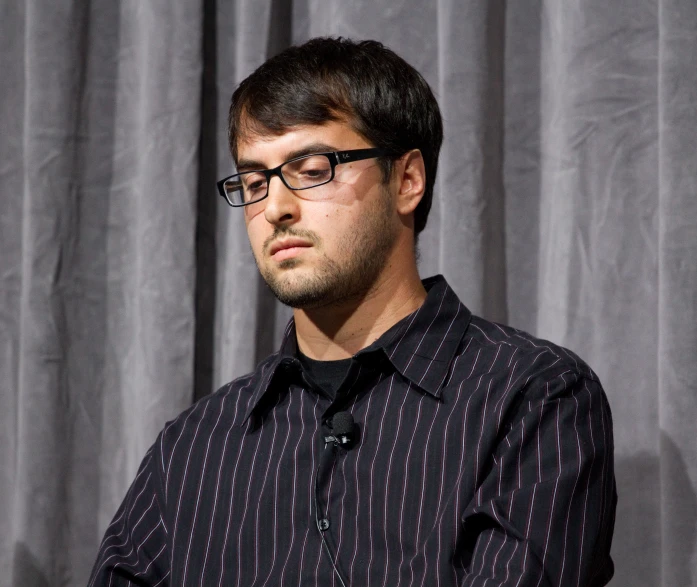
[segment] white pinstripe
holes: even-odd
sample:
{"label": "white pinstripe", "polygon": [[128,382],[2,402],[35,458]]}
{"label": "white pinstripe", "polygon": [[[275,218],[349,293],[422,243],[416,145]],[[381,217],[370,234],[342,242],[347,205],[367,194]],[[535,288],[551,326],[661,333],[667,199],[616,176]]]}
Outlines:
{"label": "white pinstripe", "polygon": [[[179,441],[183,435],[187,424],[192,415],[199,409],[203,402],[207,407],[209,402],[205,401],[198,404],[197,403],[194,407],[189,413],[185,419],[182,425],[180,430],[179,435],[174,443],[170,457],[166,473],[165,482],[165,502],[168,503],[169,481],[169,476],[171,469],[172,460],[176,451],[177,445]],[[164,456],[164,450],[163,453]]]}
{"label": "white pinstripe", "polygon": [[[135,549],[132,544],[131,549],[127,555],[123,556],[121,561],[117,562],[112,568],[109,574],[109,583],[110,585],[118,566],[137,568],[137,564],[140,559],[139,551],[142,547],[161,524],[161,519],[150,531]],[[159,552],[149,563],[146,570],[151,566],[153,562],[157,559],[164,550],[166,545],[163,545],[162,549]],[[137,555],[135,563],[128,563],[126,562],[132,554]],[[103,566],[111,559],[120,556],[116,554],[111,556],[105,561]],[[133,528],[134,529],[142,520],[146,512],[144,513]],[[156,497],[153,494],[153,503]],[[151,505],[148,509],[153,506],[151,501]],[[138,573],[135,576],[142,574]]]}
{"label": "white pinstripe", "polygon": [[[458,471],[459,471],[458,477],[453,489],[455,493],[454,528],[453,536],[457,537],[457,530],[460,525],[460,496],[461,498],[460,487],[461,481],[464,474],[464,458],[466,453],[467,443],[467,427],[469,421],[468,417],[470,404],[472,399],[476,394],[482,381],[482,377],[479,377],[476,389],[469,397],[466,404],[463,419],[462,447]],[[457,569],[455,566],[455,558],[453,555],[451,562],[456,582],[457,580]],[[456,543],[453,543],[451,548],[454,553]],[[464,380],[460,385],[464,385]]]}
{"label": "white pinstripe", "polygon": [[395,345],[390,355],[390,359],[393,358],[406,334],[410,331],[410,328],[420,313],[423,307],[423,304],[413,313],[410,319],[408,325],[404,329],[399,341]]}
{"label": "white pinstripe", "polygon": [[[199,508],[206,469],[211,441],[221,419],[227,394],[223,398],[220,404],[220,409],[215,423],[209,435],[206,445],[206,449],[204,457],[201,478],[200,476],[196,503],[191,528],[195,528],[198,516]],[[190,533],[184,565],[181,584],[185,585],[188,572],[188,567],[193,539],[194,533],[193,529]]]}
{"label": "white pinstripe", "polygon": [[[341,475],[343,491],[341,495],[341,502],[339,518],[339,539],[336,546],[336,560],[339,560],[341,550],[341,546],[344,536],[344,516],[345,510],[344,503],[346,500],[346,461],[341,469]],[[357,395],[354,395],[349,410],[353,416],[356,405],[356,401]],[[332,575],[332,586],[334,584],[336,576]]]}
{"label": "white pinstripe", "polygon": [[[304,554],[310,527],[314,526],[313,513],[315,507],[313,497],[314,487],[312,477],[308,481],[308,529],[306,532],[301,555],[301,562],[299,570],[299,586],[304,564]],[[316,435],[319,430],[320,424],[320,418],[317,409],[319,398],[319,396],[316,396],[313,415],[316,426],[314,433]],[[311,445],[311,456],[312,454],[310,471],[314,472],[316,468],[316,442],[312,442]]]}
{"label": "white pinstripe", "polygon": [[405,372],[409,367],[414,357],[418,352],[425,338],[430,331],[438,316],[442,307],[443,302],[445,299],[445,291],[441,298],[438,311],[427,328],[425,330],[416,348],[413,352],[408,363],[405,368]]}
{"label": "white pinstripe", "polygon": [[[283,585],[286,570],[289,558],[293,548],[295,537],[295,522],[296,500],[297,478],[297,472],[298,450],[304,434],[305,428],[305,421],[302,415],[304,412],[304,400],[305,394],[300,391],[300,400],[301,428],[299,436],[293,452],[293,467],[291,520],[291,540],[281,574],[280,584]],[[289,431],[291,427],[289,419]]]}
{"label": "white pinstripe", "polygon": [[[289,399],[286,412],[286,416],[288,423],[288,428],[281,452],[277,460],[277,466],[274,484],[274,512],[273,535],[273,553],[271,567],[262,587],[266,586],[271,576],[276,563],[277,553],[278,531],[278,514],[279,492],[278,493],[280,466],[287,446],[291,431],[290,410],[293,400],[293,394],[289,392]],[[292,512],[296,507],[293,498],[292,507]],[[261,494],[260,496],[260,504],[261,502]]]}
{"label": "white pinstripe", "polygon": [[[358,479],[359,463],[364,445],[362,442],[358,448],[355,465],[356,506],[355,527],[355,538],[354,551],[350,566],[349,577],[349,584],[353,584],[353,573],[354,565],[359,546],[358,543],[359,539],[358,522],[359,524],[358,513],[360,510],[360,487]],[[365,415],[364,418],[364,436],[367,431],[369,414],[374,394],[369,394]]]}
{"label": "white pinstripe", "polygon": [[503,583],[504,585],[507,584],[510,574],[510,562],[514,559],[519,543],[517,540],[514,544],[514,547],[510,557],[509,558],[506,564],[506,574]]}
{"label": "white pinstripe", "polygon": [[[216,486],[208,537],[199,582],[202,585],[204,577],[209,555],[218,502],[220,494],[220,484],[223,466],[226,461],[226,457],[229,439],[231,432],[236,425],[239,411],[239,406],[242,396],[242,392],[246,390],[252,380],[239,390],[231,423],[226,433],[223,445],[223,448],[216,478]],[[231,391],[231,387],[227,387],[229,388],[224,396],[223,401]]]}
{"label": "white pinstripe", "polygon": [[370,586],[370,572],[374,555],[373,540],[373,501],[374,479],[374,473],[375,463],[381,447],[384,421],[387,414],[393,387],[394,379],[394,375],[391,376],[387,394],[384,406],[378,429],[378,438],[377,443],[370,468],[369,484],[368,509],[369,514],[368,518],[369,540],[369,546],[370,556],[366,571],[367,585]]}
{"label": "white pinstripe", "polygon": [[[242,550],[240,546],[242,531],[244,527],[244,521],[247,515],[249,504],[249,499],[250,487],[248,484],[245,493],[245,499],[242,518],[239,527],[237,538],[237,580],[236,585],[239,587],[240,583],[242,562],[241,559],[241,554]],[[260,430],[259,434],[253,455],[250,470],[254,470],[254,465],[256,461],[261,440],[263,436],[263,433],[266,428],[262,426]],[[279,398],[276,404],[277,406],[281,398]],[[222,580],[222,573],[221,575],[221,582]]]}
{"label": "white pinstripe", "polygon": [[309,534],[310,529],[309,526],[306,530],[301,551],[301,559],[300,566],[298,570],[298,587],[300,587],[302,583],[303,575],[304,558],[305,548]]}
{"label": "white pinstripe", "polygon": [[[179,526],[178,522],[181,509],[181,504],[187,477],[190,463],[191,455],[200,429],[201,423],[204,419],[210,402],[205,401],[205,407],[203,411],[203,414],[199,420],[194,433],[194,437],[190,445],[182,478],[177,503],[172,539],[172,543],[175,544],[176,542],[177,531],[179,530]],[[177,441],[181,438],[181,434]],[[192,410],[193,413],[196,410]],[[172,454],[174,454],[174,449]]]}
{"label": "white pinstripe", "polygon": [[[560,403],[558,399],[553,401],[556,403],[556,413],[555,417],[556,427],[557,451],[558,473],[555,482],[551,505],[549,510],[547,534],[544,545],[542,563],[540,571],[540,576],[538,580],[537,587],[541,584],[544,575],[546,558],[548,550],[551,531],[552,521],[554,517],[554,511],[561,472],[562,471],[560,429],[559,423],[560,409]],[[549,384],[547,384],[548,390],[549,388]]]}
{"label": "white pinstripe", "polygon": [[576,434],[577,446],[577,455],[578,461],[577,474],[571,494],[567,511],[564,533],[564,545],[562,559],[562,565],[560,573],[559,582],[561,585],[563,582],[564,572],[566,560],[566,555],[568,540],[568,532],[571,509],[573,498],[576,492],[576,487],[581,474],[581,466],[582,458],[580,442],[580,438],[577,427],[578,403],[575,392],[572,396],[574,400],[575,404],[574,418],[573,427]]}
{"label": "white pinstripe", "polygon": [[[437,356],[450,331],[461,310],[461,306],[458,306],[457,311],[455,315],[449,325],[448,328],[434,354],[433,353],[434,360]],[[430,369],[434,362],[430,362],[427,367],[419,381],[419,386],[423,382]]]}
{"label": "white pinstripe", "polygon": [[[259,537],[261,533],[259,522],[262,498],[268,478],[268,473],[270,468],[271,458],[267,459],[262,485],[259,492],[255,516],[255,556],[254,560],[255,566],[255,573],[251,584],[255,584],[258,576],[259,566]],[[276,436],[278,430],[277,413],[276,408],[282,399],[280,395],[278,401],[272,412],[273,428],[271,447],[274,447]],[[292,401],[292,397],[289,397],[289,405]],[[282,452],[278,460],[280,465]],[[238,549],[240,548],[238,543]]]}
{"label": "white pinstripe", "polygon": [[[484,424],[487,411],[487,407],[491,391],[493,381],[490,378],[482,410],[482,414],[480,422],[480,432],[475,453],[475,464],[474,487],[477,496],[476,499],[477,506],[481,506],[482,497],[481,494],[481,487],[479,487],[480,457],[481,447],[481,443],[484,432]],[[478,486],[480,490],[476,490]]]}
{"label": "white pinstripe", "polygon": [[[227,547],[229,537],[230,525],[232,515],[235,492],[234,490],[237,474],[239,464],[246,440],[249,435],[243,435],[238,449],[237,456],[233,470],[231,484],[232,488],[230,502],[228,509],[228,513],[226,525],[225,535],[221,552],[221,559],[220,563],[221,567],[218,583],[218,587],[222,587],[222,582],[225,571],[225,554]],[[232,426],[238,424],[235,419]],[[247,410],[249,406],[249,401],[248,399]],[[221,461],[221,469],[223,465]]]}
{"label": "white pinstripe", "polygon": [[[407,491],[407,487],[409,476],[409,462],[414,440],[418,426],[420,420],[423,402],[426,396],[422,395],[419,401],[418,406],[416,419],[410,440],[408,450],[404,460],[405,464],[404,482],[402,489],[402,498],[400,508],[399,535],[400,549],[400,562],[399,567],[401,568],[404,558],[404,541],[403,537],[405,500]],[[400,573],[397,585],[397,587],[401,584],[401,573]],[[415,549],[419,546],[415,544]]]}
{"label": "white pinstripe", "polygon": [[[444,512],[441,513],[442,496],[445,483],[445,467],[441,467],[441,479],[439,489],[439,495],[436,510],[437,514],[431,532],[433,532],[438,526],[437,535],[437,544],[438,544],[436,560],[440,560],[440,556],[442,544],[442,522],[444,518]],[[464,382],[462,382],[458,388],[457,394],[452,400],[452,407],[445,424],[443,431],[443,438],[442,442],[443,448],[441,462],[447,463],[447,436],[451,418],[458,403]],[[436,573],[436,580],[437,587],[440,587],[440,573]],[[455,371],[460,357],[458,356],[455,360],[452,371]],[[426,558],[424,577],[426,576],[426,570],[428,566],[428,561]]]}
{"label": "white pinstripe", "polygon": [[[127,531],[127,528],[130,515],[134,510],[134,506],[138,499],[144,492],[147,486],[147,481],[150,479],[151,473],[150,473],[141,491],[135,499],[128,510],[129,513],[124,522],[123,528],[115,538],[120,537],[122,532]],[[115,548],[120,548],[128,543],[128,531],[127,533],[125,541],[119,544],[110,545],[107,547],[102,546],[102,557],[104,557],[109,550]],[[134,529],[142,520],[145,514],[151,508],[154,501],[154,494],[153,499],[148,507],[133,527]],[[95,577],[104,565],[104,562],[97,570],[95,573]],[[124,513],[127,511],[124,508]]]}
{"label": "white pinstripe", "polygon": [[[584,381],[584,389],[588,392],[589,400],[589,407],[588,409],[589,415],[588,419],[589,423],[589,433],[592,449],[592,457],[589,469],[584,500],[584,506],[582,520],[579,558],[582,560],[583,556],[585,537],[586,521],[588,498],[590,484],[593,467],[595,463],[596,451],[593,435],[593,430],[591,418],[592,406],[592,395],[587,385],[587,381]],[[579,572],[577,580],[577,587],[580,587],[581,576]]]}
{"label": "white pinstripe", "polygon": [[[436,420],[436,416],[442,404],[441,402],[438,402],[430,424],[423,452],[422,478],[418,517],[417,518],[417,525],[415,541],[415,551],[410,561],[409,565],[412,578],[410,584],[414,583],[414,574],[413,563],[419,553],[421,533],[421,529],[423,518],[423,512],[424,498],[426,483],[426,477],[428,450],[430,443],[432,431]],[[423,578],[425,581],[425,573]]]}
{"label": "white pinstripe", "polygon": [[143,575],[147,574],[147,573],[152,565],[159,557],[164,551],[166,548],[166,544],[163,544],[162,548],[160,550],[150,561],[144,570],[138,573],[134,574],[134,577]]}
{"label": "white pinstripe", "polygon": [[[339,535],[336,552],[336,559],[340,561],[340,555],[343,538],[343,534],[345,514],[345,500],[347,491],[346,474],[346,462],[342,468],[342,480],[343,490],[340,503],[339,528]],[[349,409],[352,415],[355,415],[355,408],[358,395],[354,395],[353,400]],[[371,391],[374,391],[378,384],[382,381],[382,377],[378,377],[378,381]],[[335,581],[335,576],[332,575],[333,586]]]}
{"label": "white pinstripe", "polygon": [[[398,421],[393,443],[388,460],[385,495],[390,495],[389,487],[390,487],[392,465],[394,454],[400,435],[404,407],[411,390],[411,383],[410,381],[408,387],[404,395],[399,410]],[[384,578],[382,587],[386,587],[387,583],[389,563],[388,532],[387,534],[388,525],[387,521],[388,517],[388,512],[389,500],[385,498],[383,521],[384,537],[386,560],[383,574]]]}

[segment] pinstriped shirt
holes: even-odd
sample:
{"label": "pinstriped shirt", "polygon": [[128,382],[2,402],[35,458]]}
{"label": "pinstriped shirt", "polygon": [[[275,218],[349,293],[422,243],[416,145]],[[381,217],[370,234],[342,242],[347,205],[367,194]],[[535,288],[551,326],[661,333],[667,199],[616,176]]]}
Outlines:
{"label": "pinstriped shirt", "polygon": [[[347,585],[383,587],[434,586],[605,586],[614,572],[609,554],[616,506],[611,413],[596,374],[572,352],[518,330],[473,317],[440,275],[423,281],[428,295],[423,305],[354,357],[347,375],[333,400],[314,387],[299,365],[293,321],[288,326],[280,350],[260,363],[256,370],[203,399],[166,425],[144,458],[135,479],[103,539],[89,585],[341,586],[338,571]],[[356,423],[358,439],[349,449],[324,443],[334,412],[350,411]]]}

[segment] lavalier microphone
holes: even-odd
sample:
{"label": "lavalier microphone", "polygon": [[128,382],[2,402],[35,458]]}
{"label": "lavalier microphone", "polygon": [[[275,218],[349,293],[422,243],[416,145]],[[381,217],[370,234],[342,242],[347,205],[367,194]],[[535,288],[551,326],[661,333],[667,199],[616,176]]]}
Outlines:
{"label": "lavalier microphone", "polygon": [[332,419],[332,434],[324,436],[325,446],[333,442],[336,446],[347,447],[351,445],[355,439],[355,423],[351,412],[342,411],[335,414]]}

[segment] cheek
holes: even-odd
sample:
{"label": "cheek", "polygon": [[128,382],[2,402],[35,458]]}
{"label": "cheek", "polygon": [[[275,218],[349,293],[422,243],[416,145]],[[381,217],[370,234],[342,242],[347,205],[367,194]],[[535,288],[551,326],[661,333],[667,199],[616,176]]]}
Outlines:
{"label": "cheek", "polygon": [[355,202],[350,202],[345,205],[335,202],[331,205],[317,211],[315,217],[322,226],[321,230],[330,234],[348,230],[352,230],[354,223],[358,222],[359,210]]}
{"label": "cheek", "polygon": [[364,210],[354,201],[351,205],[335,207],[324,210],[316,217],[318,221],[313,226],[308,223],[308,228],[315,231],[322,240],[325,253],[332,258],[342,257],[350,253],[357,236],[363,232],[365,223],[370,221],[363,214]]}
{"label": "cheek", "polygon": [[256,217],[247,220],[246,225],[247,233],[251,247],[255,255],[259,258],[261,257],[261,252],[263,244],[271,233],[268,229],[268,223],[259,221],[264,218],[256,215]]}

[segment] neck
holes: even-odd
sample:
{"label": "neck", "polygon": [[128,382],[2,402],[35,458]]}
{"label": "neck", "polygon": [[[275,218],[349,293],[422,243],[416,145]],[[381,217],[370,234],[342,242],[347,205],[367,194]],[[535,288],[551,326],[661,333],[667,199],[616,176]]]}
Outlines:
{"label": "neck", "polygon": [[426,294],[414,263],[405,274],[404,269],[389,271],[383,275],[361,299],[347,301],[340,305],[303,310],[295,308],[294,313],[297,341],[301,352],[311,358],[319,360],[337,360],[350,357],[371,344],[398,321],[417,310],[424,302]]}

